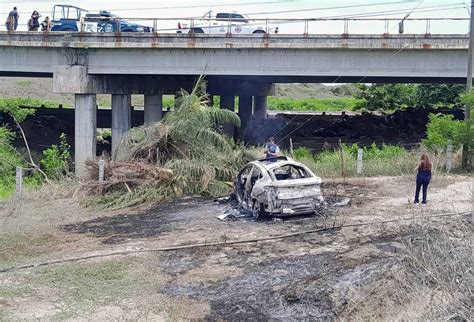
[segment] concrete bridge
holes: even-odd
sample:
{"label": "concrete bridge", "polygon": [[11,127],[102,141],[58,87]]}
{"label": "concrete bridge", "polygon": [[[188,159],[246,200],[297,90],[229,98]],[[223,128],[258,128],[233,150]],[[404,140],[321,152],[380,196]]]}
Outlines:
{"label": "concrete bridge", "polygon": [[234,97],[239,96],[239,114],[243,124],[238,136],[243,137],[251,130],[252,118],[262,119],[266,117],[266,97],[273,92],[273,83],[307,82],[376,82],[465,83],[467,71],[468,35],[313,35],[309,36],[287,35],[230,35],[115,33],[93,34],[87,33],[54,32],[48,33],[0,32],[0,76],[54,77],[54,92],[75,94],[75,149],[76,173],[82,174],[84,161],[95,156],[96,108],[96,94],[112,94],[112,150],[131,126],[130,115],[131,94],[145,94],[145,123],[161,120],[162,94],[174,94],[181,88],[190,90],[197,76],[203,74],[207,77],[207,92],[211,95],[221,95],[221,107],[234,110]]}

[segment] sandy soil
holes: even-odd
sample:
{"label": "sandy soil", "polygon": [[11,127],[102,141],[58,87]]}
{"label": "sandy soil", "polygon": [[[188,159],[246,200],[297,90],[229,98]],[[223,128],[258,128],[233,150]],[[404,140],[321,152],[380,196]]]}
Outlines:
{"label": "sandy soil", "polygon": [[[406,238],[412,238],[412,220],[338,229],[265,242],[238,244],[161,252],[144,252],[64,263],[0,273],[0,319],[148,319],[171,320],[181,319],[280,320],[357,318],[358,299],[354,290],[379,280],[388,271],[397,267],[399,254]],[[65,195],[52,193],[41,200],[35,195],[16,205],[11,203],[0,205],[1,242],[0,268],[120,251],[139,251],[168,246],[259,238],[319,228],[401,218],[423,217],[440,214],[472,211],[472,178],[459,176],[435,177],[430,187],[429,204],[426,208],[412,206],[413,178],[388,177],[336,180],[323,183],[323,193],[329,197],[349,196],[352,200],[351,205],[334,211],[327,216],[314,216],[256,222],[250,219],[220,222],[216,217],[229,209],[229,205],[196,198],[183,199],[145,211],[138,210],[106,213],[86,209]],[[429,219],[441,225],[451,225],[455,217]],[[401,312],[399,318],[410,317]]]}

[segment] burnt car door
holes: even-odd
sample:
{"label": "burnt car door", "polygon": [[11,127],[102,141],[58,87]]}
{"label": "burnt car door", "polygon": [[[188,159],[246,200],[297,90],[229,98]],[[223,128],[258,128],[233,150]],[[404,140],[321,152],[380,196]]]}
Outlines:
{"label": "burnt car door", "polygon": [[250,207],[248,203],[248,199],[250,195],[251,189],[251,177],[252,171],[254,167],[251,163],[242,169],[237,176],[235,184],[236,198],[240,205],[246,209]]}

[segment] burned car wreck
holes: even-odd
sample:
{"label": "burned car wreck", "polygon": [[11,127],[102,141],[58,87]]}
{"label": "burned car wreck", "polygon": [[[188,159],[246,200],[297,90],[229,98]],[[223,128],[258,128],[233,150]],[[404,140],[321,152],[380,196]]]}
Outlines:
{"label": "burned car wreck", "polygon": [[324,200],[320,190],[321,178],[316,176],[303,164],[295,161],[288,157],[280,156],[270,161],[265,159],[251,162],[246,165],[238,174],[235,181],[235,193],[237,201],[242,208],[247,211],[251,211],[254,217],[259,218],[266,215],[270,215],[280,217],[314,213],[324,204]]}

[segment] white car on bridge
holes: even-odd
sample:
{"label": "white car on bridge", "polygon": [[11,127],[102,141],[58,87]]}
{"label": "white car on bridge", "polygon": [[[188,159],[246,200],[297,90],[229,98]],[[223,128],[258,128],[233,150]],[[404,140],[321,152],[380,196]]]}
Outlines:
{"label": "white car on bridge", "polygon": [[217,34],[253,34],[278,33],[278,27],[271,27],[262,20],[253,20],[241,14],[235,12],[229,13],[218,13],[214,16],[212,11],[209,11],[201,18],[178,23],[178,28],[177,33],[194,33]]}

